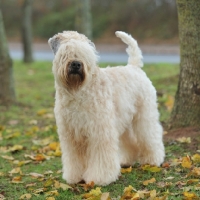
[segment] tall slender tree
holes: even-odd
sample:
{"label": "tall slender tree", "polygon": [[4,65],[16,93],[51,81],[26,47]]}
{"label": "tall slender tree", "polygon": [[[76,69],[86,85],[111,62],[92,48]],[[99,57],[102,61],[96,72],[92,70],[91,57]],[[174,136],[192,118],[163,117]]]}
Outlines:
{"label": "tall slender tree", "polygon": [[89,0],[77,0],[75,1],[76,7],[76,12],[75,27],[78,32],[85,34],[88,38],[92,39],[92,24],[91,7],[91,1]]}
{"label": "tall slender tree", "polygon": [[24,59],[23,57],[24,62],[28,63],[33,62],[32,42],[32,0],[24,0],[22,7],[22,41],[23,45]]}
{"label": "tall slender tree", "polygon": [[178,87],[175,98],[175,104],[171,115],[170,124],[170,128],[175,128],[187,126],[195,126],[200,127],[200,0],[177,0],[179,31],[181,60],[180,65],[180,73]]}
{"label": "tall slender tree", "polygon": [[10,104],[14,102],[15,102],[15,94],[14,85],[13,74],[12,61],[9,54],[8,46],[6,38],[3,20],[2,14],[0,9],[0,103],[4,105]]}

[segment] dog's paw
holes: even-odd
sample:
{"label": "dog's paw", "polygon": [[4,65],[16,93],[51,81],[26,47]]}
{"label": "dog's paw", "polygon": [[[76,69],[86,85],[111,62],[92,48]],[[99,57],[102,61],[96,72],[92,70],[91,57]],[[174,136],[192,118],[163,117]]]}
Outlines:
{"label": "dog's paw", "polygon": [[74,184],[78,183],[83,180],[79,175],[78,177],[76,173],[71,174],[73,173],[67,174],[69,173],[64,172],[62,177],[65,181],[66,180],[67,183],[70,184]]}
{"label": "dog's paw", "polygon": [[104,186],[116,181],[117,180],[119,175],[120,175],[120,166],[118,170],[118,168],[107,170],[99,170],[99,169],[95,171],[94,169],[90,170],[87,170],[83,176],[83,180],[84,179],[86,183],[90,183],[92,180],[96,185],[100,185]]}
{"label": "dog's paw", "polygon": [[143,156],[139,158],[139,163],[142,164],[148,164],[152,165],[159,166],[164,162],[164,158],[165,156],[164,152],[159,152],[157,155],[156,153],[149,155],[151,154]]}

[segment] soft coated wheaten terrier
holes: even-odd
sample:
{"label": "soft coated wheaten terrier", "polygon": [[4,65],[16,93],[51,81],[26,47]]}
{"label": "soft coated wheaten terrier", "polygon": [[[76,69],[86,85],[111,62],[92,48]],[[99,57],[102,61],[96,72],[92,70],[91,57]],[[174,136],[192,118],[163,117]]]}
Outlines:
{"label": "soft coated wheaten terrier", "polygon": [[162,135],[163,131],[159,121],[159,114],[157,108],[157,104],[156,91],[151,82],[141,68],[143,65],[141,52],[135,40],[129,35],[123,32],[117,31],[116,36],[122,39],[122,41],[128,45],[127,52],[129,56],[127,66],[108,67],[104,69],[97,66],[98,56],[94,44],[85,36],[74,31],[65,31],[50,38],[48,42],[55,55],[53,63],[53,72],[55,79],[56,96],[55,109],[54,109],[60,142],[62,151],[63,177],[70,184],[79,182],[83,179],[87,183],[93,181],[99,185],[106,185],[118,179],[120,172],[120,165],[131,166],[135,161],[143,164],[148,163],[154,165],[160,165],[164,159],[164,146],[162,140]]}

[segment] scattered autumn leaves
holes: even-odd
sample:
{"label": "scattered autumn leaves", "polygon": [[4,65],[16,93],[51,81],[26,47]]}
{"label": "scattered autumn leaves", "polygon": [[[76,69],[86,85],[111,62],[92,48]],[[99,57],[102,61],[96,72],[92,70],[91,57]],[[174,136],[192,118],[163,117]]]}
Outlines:
{"label": "scattered autumn leaves", "polygon": [[[28,193],[22,195],[19,199],[30,199],[34,196],[44,194],[46,199],[53,200],[55,196],[59,196],[58,189],[66,190],[71,188],[68,184],[61,183],[57,180],[61,173],[61,170],[54,172],[50,170],[40,174],[34,171],[29,173],[25,172],[22,169],[23,166],[28,165],[39,165],[44,162],[48,160],[54,159],[56,157],[61,157],[60,145],[58,141],[56,131],[56,127],[51,125],[45,126],[38,126],[38,121],[34,119],[29,121],[29,126],[26,130],[22,131],[13,128],[11,129],[7,128],[4,126],[0,125],[0,141],[5,142],[0,147],[0,157],[11,166],[13,167],[10,171],[0,170],[0,178],[6,178],[9,180],[9,184],[24,184],[26,189]],[[48,113],[45,109],[37,111],[37,116],[45,118],[50,118],[54,116]],[[15,125],[19,122],[17,120],[13,120],[8,124]],[[43,187],[37,189],[37,182],[41,182]],[[0,191],[0,199],[4,199],[3,192]],[[44,133],[43,137],[39,137],[41,133]],[[31,183],[27,183],[27,180],[31,181]],[[20,144],[14,144],[18,142],[19,140]],[[58,176],[52,176],[53,173]],[[48,132],[51,132],[50,137]],[[45,134],[49,136],[44,136]]]}
{"label": "scattered autumn leaves", "polygon": [[[0,179],[9,180],[6,184],[17,185],[22,185],[26,192],[19,195],[18,199],[31,199],[42,195],[44,199],[49,200],[59,199],[60,196],[67,191],[71,192],[76,200],[76,197],[87,200],[135,200],[139,199],[160,200],[166,200],[173,196],[180,199],[191,200],[200,199],[200,152],[197,151],[194,155],[185,155],[181,157],[168,160],[160,167],[148,165],[134,165],[136,166],[121,169],[121,175],[117,182],[107,187],[97,187],[94,182],[86,184],[67,185],[61,178],[62,171],[58,168],[52,170],[50,165],[49,169],[40,173],[36,170],[28,171],[26,167],[33,166],[40,166],[49,161],[54,160],[58,157],[60,162],[61,151],[56,132],[56,127],[51,125],[45,126],[39,126],[37,120],[34,119],[29,121],[29,126],[26,130],[22,131],[13,128],[10,129],[0,125],[0,139],[3,143],[0,147],[0,158],[13,168],[7,171],[4,169],[0,169]],[[51,115],[44,109],[37,112],[38,117],[51,118]],[[117,196],[113,192],[112,187],[118,183],[122,185],[123,189],[118,191]],[[184,137],[177,139],[177,142],[183,144],[185,143],[190,144],[192,139]],[[0,200],[6,199],[6,194],[0,190]],[[132,174],[136,174],[134,178],[132,178]],[[41,134],[50,132],[52,134]],[[27,140],[30,142],[26,145]],[[20,140],[20,144],[16,143]]]}

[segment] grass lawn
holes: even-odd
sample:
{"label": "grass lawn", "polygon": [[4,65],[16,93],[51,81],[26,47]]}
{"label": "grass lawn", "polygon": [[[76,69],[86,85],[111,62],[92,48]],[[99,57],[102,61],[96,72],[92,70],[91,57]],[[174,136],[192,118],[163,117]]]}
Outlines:
{"label": "grass lawn", "polygon": [[[164,163],[160,168],[147,165],[141,166],[136,163],[132,168],[122,169],[122,173],[118,181],[105,187],[101,187],[96,186],[92,183],[87,185],[83,184],[69,185],[62,179],[61,166],[61,156],[53,112],[54,102],[54,80],[51,71],[51,62],[38,62],[28,65],[23,64],[18,61],[14,63],[14,69],[16,92],[18,104],[7,108],[0,105],[0,199],[14,200],[17,199],[65,200],[76,199],[104,200],[113,199],[151,199],[159,200],[170,199],[168,200],[196,199],[200,199],[200,146],[192,150],[188,148],[190,144],[190,138],[181,138],[180,140],[169,141],[165,143],[166,149],[166,158]],[[177,65],[165,64],[156,64],[154,65],[145,65],[144,69],[152,81],[157,90],[161,122],[165,124],[170,115],[177,86],[178,76],[179,69]],[[102,67],[108,66],[105,63]]]}

